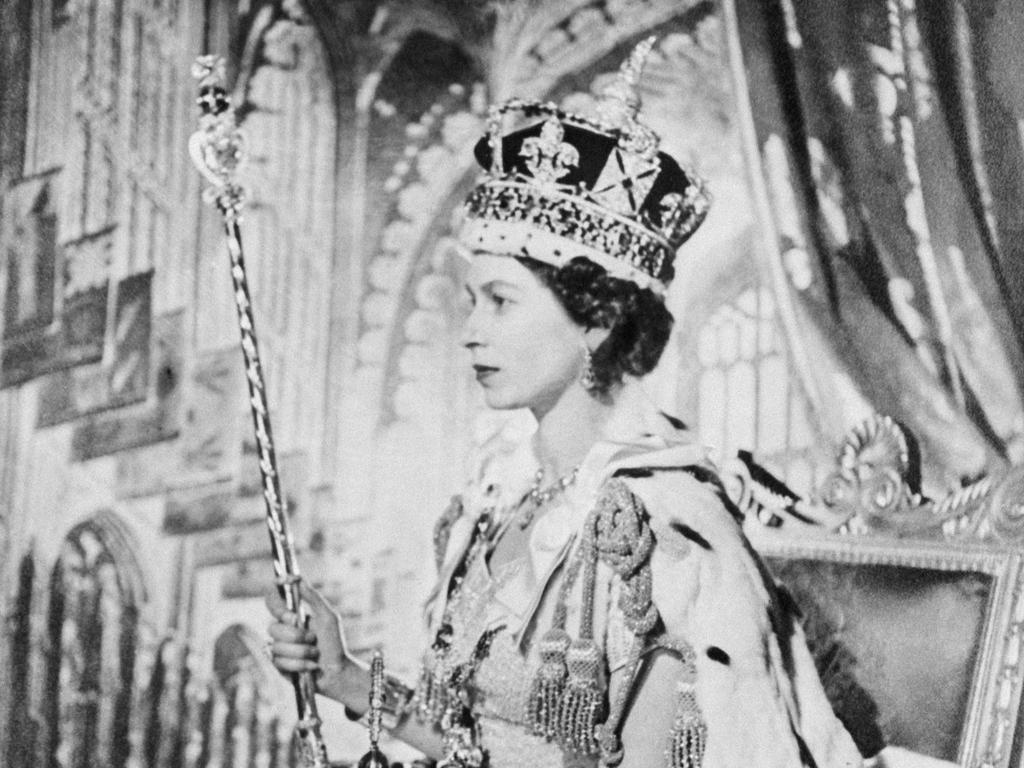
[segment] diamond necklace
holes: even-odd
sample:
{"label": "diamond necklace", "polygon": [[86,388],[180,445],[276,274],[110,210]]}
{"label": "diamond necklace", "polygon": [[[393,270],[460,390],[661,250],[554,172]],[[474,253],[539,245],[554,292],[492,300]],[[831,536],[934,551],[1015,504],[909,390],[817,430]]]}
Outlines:
{"label": "diamond necklace", "polygon": [[521,529],[527,528],[532,522],[535,514],[538,510],[575,483],[581,466],[577,465],[571,471],[560,477],[548,486],[541,488],[545,473],[543,467],[537,470],[534,477],[534,482],[526,498],[530,502],[529,506],[524,508],[519,517],[519,525]]}

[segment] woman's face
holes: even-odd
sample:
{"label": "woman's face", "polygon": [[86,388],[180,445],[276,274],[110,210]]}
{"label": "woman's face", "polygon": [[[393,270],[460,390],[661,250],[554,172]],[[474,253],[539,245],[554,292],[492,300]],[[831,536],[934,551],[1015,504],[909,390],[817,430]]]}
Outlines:
{"label": "woman's face", "polygon": [[483,388],[486,402],[491,408],[506,409],[525,407],[543,414],[555,404],[568,387],[576,385],[583,365],[583,331],[571,319],[554,294],[529,270],[512,257],[478,253],[471,259],[466,286],[472,306],[463,334],[463,344],[470,351],[477,380]]}

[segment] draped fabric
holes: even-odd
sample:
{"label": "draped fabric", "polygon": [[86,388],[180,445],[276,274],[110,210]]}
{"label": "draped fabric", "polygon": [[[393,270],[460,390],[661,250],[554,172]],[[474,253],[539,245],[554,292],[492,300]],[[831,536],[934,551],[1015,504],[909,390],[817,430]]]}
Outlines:
{"label": "draped fabric", "polygon": [[903,423],[919,437],[927,491],[1024,459],[1024,432],[1022,342],[1024,338],[1024,215],[1020,207],[1024,178],[1024,55],[1011,42],[1024,27],[1024,9],[1009,0],[959,3],[954,0],[737,0],[726,7],[739,100],[747,100],[747,148],[756,186],[762,184],[767,258],[773,261],[793,317],[788,340],[802,350],[800,375],[825,427],[843,422],[839,404],[856,398]]}

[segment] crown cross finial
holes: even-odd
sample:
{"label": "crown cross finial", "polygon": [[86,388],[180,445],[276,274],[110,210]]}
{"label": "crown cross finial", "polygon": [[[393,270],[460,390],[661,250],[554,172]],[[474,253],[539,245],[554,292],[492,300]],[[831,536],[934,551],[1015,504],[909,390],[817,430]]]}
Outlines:
{"label": "crown cross finial", "polygon": [[560,122],[551,117],[542,124],[540,135],[524,139],[519,155],[526,158],[526,166],[538,184],[542,186],[551,186],[571,171],[579,163],[579,153],[575,147],[563,141],[564,130]]}
{"label": "crown cross finial", "polygon": [[601,97],[597,108],[602,120],[614,127],[625,128],[634,123],[640,107],[640,99],[638,87],[645,64],[657,40],[657,36],[650,36],[636,45],[630,55],[621,65],[618,73],[614,80],[602,90]]}
{"label": "crown cross finial", "polygon": [[631,54],[620,66],[620,78],[634,90],[639,83],[646,62],[657,40],[657,36],[652,35],[636,45]]}

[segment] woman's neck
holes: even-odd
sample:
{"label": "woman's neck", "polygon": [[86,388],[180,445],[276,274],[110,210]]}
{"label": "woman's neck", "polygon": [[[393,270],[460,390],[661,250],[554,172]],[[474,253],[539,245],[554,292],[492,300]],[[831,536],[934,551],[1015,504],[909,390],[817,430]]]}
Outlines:
{"label": "woman's neck", "polygon": [[535,444],[538,459],[547,478],[552,479],[565,476],[581,463],[591,448],[600,438],[614,407],[614,395],[599,400],[576,385],[567,389],[552,407],[541,413],[533,410],[538,422]]}

